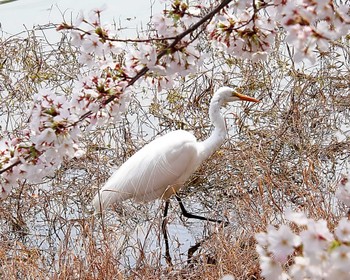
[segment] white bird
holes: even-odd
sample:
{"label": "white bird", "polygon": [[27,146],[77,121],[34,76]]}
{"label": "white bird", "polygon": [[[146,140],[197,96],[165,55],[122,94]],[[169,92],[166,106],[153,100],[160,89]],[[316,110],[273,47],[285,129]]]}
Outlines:
{"label": "white bird", "polygon": [[[96,195],[93,200],[93,204],[96,212],[100,213],[112,204],[121,202],[127,199],[132,199],[145,202],[160,198],[167,200],[171,196],[177,193],[187,180],[196,170],[201,164],[205,160],[213,154],[220,146],[223,143],[227,133],[224,119],[220,113],[220,109],[225,103],[235,101],[242,101],[257,102],[260,100],[238,93],[235,89],[228,87],[223,87],[214,93],[210,103],[209,112],[209,116],[211,121],[214,126],[214,130],[210,137],[203,141],[197,141],[194,135],[189,132],[182,130],[176,130],[158,138],[146,145],[127,160],[119,169],[115,171],[102,188]],[[181,210],[185,211],[179,198]]]}

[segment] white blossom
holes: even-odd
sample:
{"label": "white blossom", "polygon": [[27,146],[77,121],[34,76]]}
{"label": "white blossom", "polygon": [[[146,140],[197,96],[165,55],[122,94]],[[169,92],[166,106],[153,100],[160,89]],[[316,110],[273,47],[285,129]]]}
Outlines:
{"label": "white blossom", "polygon": [[338,225],[335,230],[335,234],[340,241],[345,242],[350,242],[350,222],[347,218],[343,217],[339,222]]}
{"label": "white blossom", "polygon": [[269,251],[273,254],[274,259],[281,263],[285,263],[289,255],[293,253],[295,247],[300,246],[300,237],[294,234],[289,227],[285,225],[281,225],[277,231],[273,226],[269,226],[267,235],[268,247]]}

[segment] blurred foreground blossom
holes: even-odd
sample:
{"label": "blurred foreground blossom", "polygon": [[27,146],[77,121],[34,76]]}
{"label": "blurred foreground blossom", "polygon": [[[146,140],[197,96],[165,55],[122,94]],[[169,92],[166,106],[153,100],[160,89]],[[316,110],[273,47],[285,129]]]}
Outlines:
{"label": "blurred foreground blossom", "polygon": [[[287,225],[282,225],[277,229],[272,226],[268,227],[267,232],[257,233],[256,235],[257,245],[256,249],[259,255],[260,263],[261,275],[267,279],[350,279],[350,271],[347,269],[350,264],[350,221],[343,217],[339,222],[334,231],[334,236],[330,231],[325,220],[320,220],[316,221],[312,219],[305,219],[304,214],[289,211],[286,216],[294,224],[293,228],[298,233],[294,233],[291,227]],[[301,217],[302,224],[295,223],[297,217]],[[301,228],[295,228],[296,224]]]}
{"label": "blurred foreground blossom", "polygon": [[234,276],[229,274],[225,275],[219,280],[235,280]]}

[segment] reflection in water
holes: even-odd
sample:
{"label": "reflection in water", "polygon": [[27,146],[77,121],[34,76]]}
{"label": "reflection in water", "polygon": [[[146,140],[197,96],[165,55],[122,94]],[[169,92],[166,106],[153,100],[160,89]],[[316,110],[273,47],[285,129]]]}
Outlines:
{"label": "reflection in water", "polygon": [[11,2],[18,1],[16,0],[0,0],[0,5],[3,4],[10,3]]}

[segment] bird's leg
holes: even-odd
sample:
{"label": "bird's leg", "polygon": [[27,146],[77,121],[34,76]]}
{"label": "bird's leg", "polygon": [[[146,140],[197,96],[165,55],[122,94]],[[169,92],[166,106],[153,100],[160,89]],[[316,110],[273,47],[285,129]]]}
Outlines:
{"label": "bird's leg", "polygon": [[170,254],[168,236],[167,227],[167,218],[170,201],[168,200],[166,200],[163,217],[162,226],[162,230],[164,238],[165,244],[165,257],[166,261],[169,266],[172,266],[172,263]]}
{"label": "bird's leg", "polygon": [[182,201],[178,195],[175,195],[176,198],[178,202],[183,215],[188,218],[198,219],[201,220],[214,222],[219,223],[223,223],[225,227],[226,226],[230,224],[229,223],[228,221],[224,221],[215,219],[208,218],[203,216],[201,216],[194,214],[188,212],[185,208]]}
{"label": "bird's leg", "polygon": [[[182,201],[178,195],[175,195],[181,209],[183,215],[188,218],[192,218],[201,220],[215,222],[219,223],[223,223],[225,227],[229,225],[229,222],[227,221],[218,220],[214,219],[208,218],[190,213],[186,210],[184,206]],[[189,248],[188,253],[188,257],[187,261],[189,265],[192,261],[194,253],[200,248],[200,246],[210,237],[208,237],[198,242],[194,245]]]}
{"label": "bird's leg", "polygon": [[187,263],[190,264],[192,263],[194,253],[197,251],[202,244],[203,243],[207,240],[205,239],[202,240],[198,242],[194,245],[192,246],[188,249],[187,258]]}

